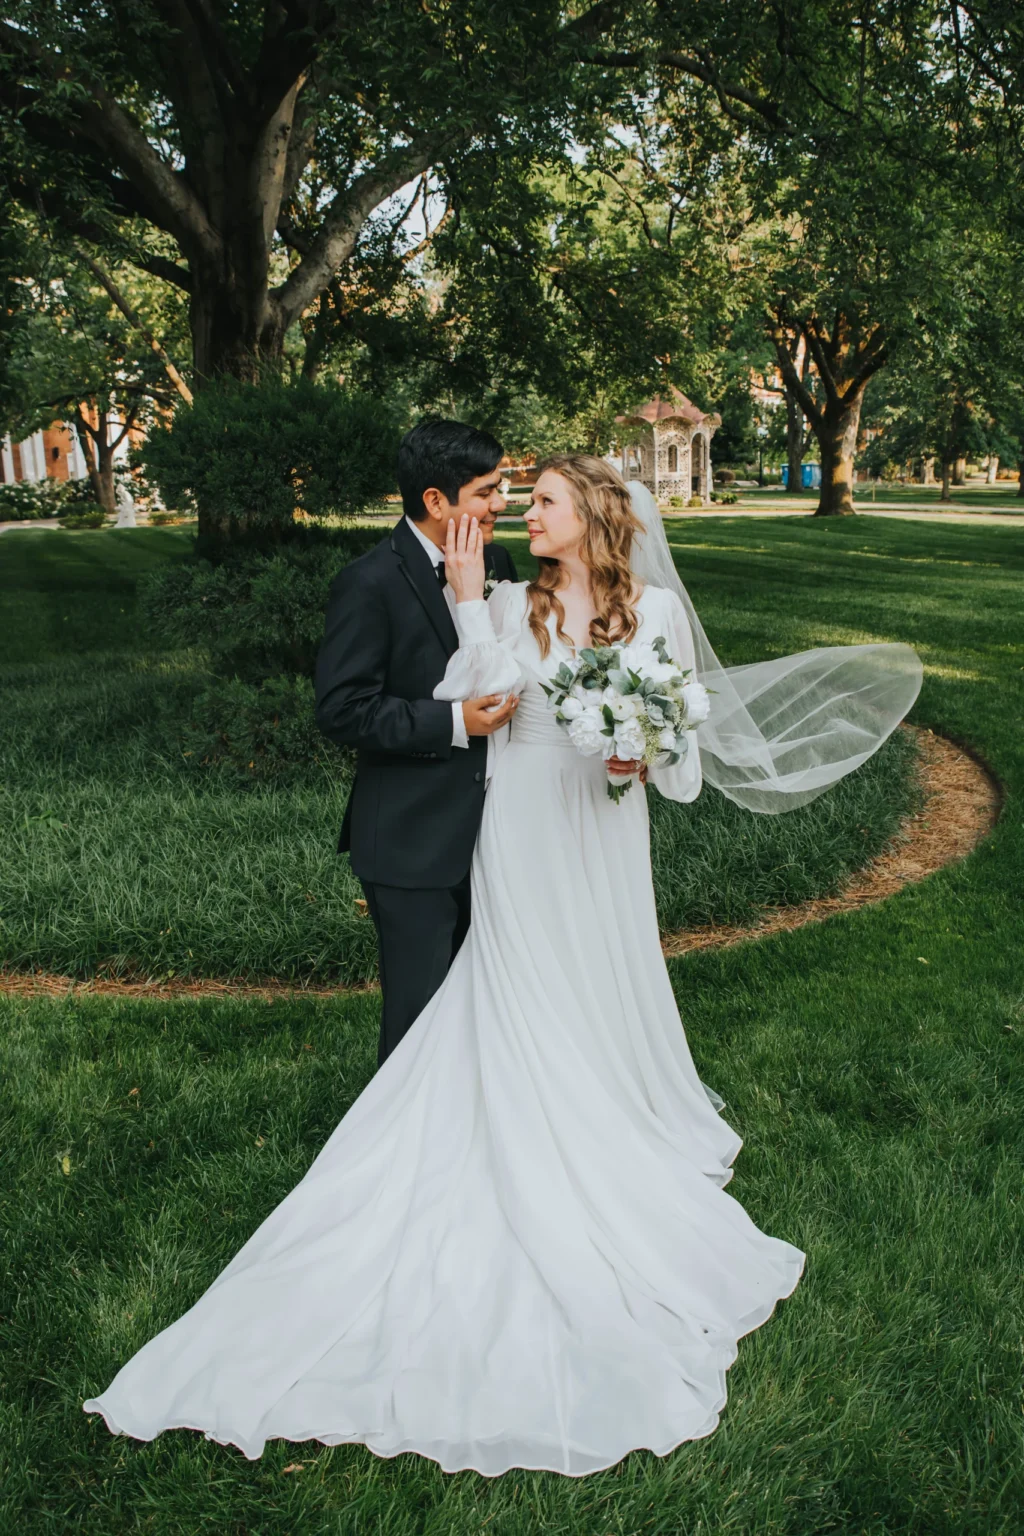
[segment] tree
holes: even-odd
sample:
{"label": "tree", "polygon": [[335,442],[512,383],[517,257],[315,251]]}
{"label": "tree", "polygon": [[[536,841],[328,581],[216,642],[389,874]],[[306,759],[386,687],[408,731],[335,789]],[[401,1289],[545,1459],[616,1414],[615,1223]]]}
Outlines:
{"label": "tree", "polygon": [[[845,515],[853,513],[853,473],[862,406],[867,383],[889,358],[885,328],[839,309],[830,325],[820,314],[812,312],[797,320],[780,304],[770,324],[770,333],[787,393],[803,412],[818,443],[821,460],[821,493],[816,515]],[[813,362],[821,392],[817,400],[796,363],[801,341]]]}
{"label": "tree", "polygon": [[872,426],[880,430],[865,458],[873,464],[938,460],[941,466],[942,500],[949,500],[951,487],[962,482],[956,470],[967,458],[991,453],[1009,458],[1018,454],[1017,430],[1024,418],[1024,304],[1020,298],[1023,274],[1016,247],[1003,230],[981,227],[950,239],[945,249],[935,253],[944,273],[940,302],[919,317],[914,333],[907,336],[892,364],[872,414]]}
{"label": "tree", "polygon": [[12,324],[0,365],[0,394],[4,430],[23,435],[48,426],[58,415],[75,425],[95,498],[109,513],[116,510],[114,471],[115,451],[134,426],[149,425],[158,411],[167,412],[188,388],[156,333],[165,331],[176,348],[185,348],[181,314],[168,304],[160,283],[139,273],[111,274],[85,253],[62,248],[29,215],[10,220],[1,253],[5,291],[12,298],[6,312]]}

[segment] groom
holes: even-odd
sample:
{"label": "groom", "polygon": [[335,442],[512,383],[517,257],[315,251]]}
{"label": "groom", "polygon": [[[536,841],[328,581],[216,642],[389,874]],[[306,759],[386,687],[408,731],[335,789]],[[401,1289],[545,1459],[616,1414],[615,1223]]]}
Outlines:
{"label": "groom", "polygon": [[485,574],[496,581],[517,578],[510,555],[492,543],[495,518],[506,506],[499,490],[502,447],[493,436],[454,421],[426,420],[406,434],[399,447],[398,478],[405,516],[375,549],[343,569],[333,581],[316,671],[316,717],[320,730],[336,744],[357,749],[356,775],[341,830],[338,851],[348,851],[377,931],[383,1006],[378,1062],[382,1064],[440,986],[466,934],[470,918],[469,868],[483,810],[488,737],[509,721],[516,705],[495,695],[452,704],[432,697],[459,642],[453,617],[454,599],[446,586],[443,548],[449,520],[476,516],[485,535]]}

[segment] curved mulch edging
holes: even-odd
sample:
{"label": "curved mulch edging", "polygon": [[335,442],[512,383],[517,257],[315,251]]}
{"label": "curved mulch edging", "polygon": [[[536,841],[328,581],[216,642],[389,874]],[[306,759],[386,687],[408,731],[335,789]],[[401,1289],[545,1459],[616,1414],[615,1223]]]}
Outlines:
{"label": "curved mulch edging", "polygon": [[904,821],[889,848],[851,876],[838,894],[767,912],[756,923],[746,926],[710,926],[666,936],[663,946],[668,957],[696,950],[721,947],[786,931],[887,899],[910,883],[919,882],[949,864],[965,858],[996,825],[1002,806],[1002,793],[997,780],[981,762],[948,739],[926,729],[905,726],[917,736],[920,750],[919,774],[925,801],[921,810]]}
{"label": "curved mulch edging", "polygon": [[[666,957],[767,937],[884,900],[910,883],[914,883],[967,856],[996,824],[1003,802],[998,782],[979,761],[947,739],[928,730],[913,728],[920,742],[920,777],[925,800],[921,811],[905,820],[889,849],[851,877],[838,895],[766,912],[756,923],[745,926],[710,926],[663,936]],[[0,992],[26,997],[95,994],[126,998],[249,997],[269,1000],[282,997],[326,998],[375,989],[372,983],[359,987],[302,986],[270,980],[257,983],[231,980],[130,981],[99,977],[84,981],[43,972],[17,973],[0,971]]]}

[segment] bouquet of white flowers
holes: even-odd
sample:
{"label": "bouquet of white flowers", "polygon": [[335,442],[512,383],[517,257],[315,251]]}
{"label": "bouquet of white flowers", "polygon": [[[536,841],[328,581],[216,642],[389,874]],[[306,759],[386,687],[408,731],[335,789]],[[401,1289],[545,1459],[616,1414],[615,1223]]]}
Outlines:
{"label": "bouquet of white flowers", "polygon": [[[689,749],[688,733],[709,717],[711,703],[707,689],[678,666],[667,652],[665,637],[659,636],[652,642],[580,650],[575,667],[563,662],[548,685],[542,685],[558,721],[564,725],[574,746],[583,755],[638,760],[647,765],[679,763]],[[632,778],[609,780],[607,793],[616,803],[631,786]]]}

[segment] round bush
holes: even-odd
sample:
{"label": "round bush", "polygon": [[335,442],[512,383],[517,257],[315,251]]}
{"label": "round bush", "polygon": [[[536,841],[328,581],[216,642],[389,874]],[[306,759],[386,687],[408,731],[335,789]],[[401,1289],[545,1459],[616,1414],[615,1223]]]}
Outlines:
{"label": "round bush", "polygon": [[224,378],[200,391],[192,405],[179,407],[169,427],[153,430],[139,453],[146,476],[158,487],[166,507],[195,512],[220,530],[223,545],[275,543],[294,528],[296,512],[314,518],[351,514],[393,490],[398,431],[390,409],[377,400],[348,394],[337,386],[309,382],[244,384]]}

